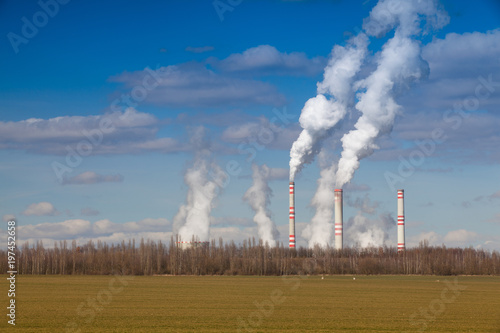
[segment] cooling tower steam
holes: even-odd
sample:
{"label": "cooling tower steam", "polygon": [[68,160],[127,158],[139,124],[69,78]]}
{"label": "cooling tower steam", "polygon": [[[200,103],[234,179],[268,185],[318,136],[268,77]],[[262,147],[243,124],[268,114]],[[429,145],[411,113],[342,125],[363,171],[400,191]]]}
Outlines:
{"label": "cooling tower steam", "polygon": [[[367,47],[367,38],[363,33],[350,40],[346,46],[334,46],[327,66],[324,71],[324,81],[317,83],[317,96],[309,99],[305,104],[299,119],[300,124],[303,129],[298,138],[293,144],[290,153],[290,181],[294,181],[296,175],[306,164],[311,163],[319,152],[323,140],[330,136],[333,130],[345,116],[349,107],[353,102],[353,92],[351,87],[353,79],[360,69]],[[324,96],[329,94],[331,98]]]}
{"label": "cooling tower steam", "polygon": [[448,22],[448,15],[438,8],[437,1],[431,0],[413,0],[409,1],[389,0],[382,0],[372,9],[369,19],[364,23],[364,28],[369,36],[381,37],[395,28],[394,36],[385,43],[376,61],[377,67],[368,77],[355,83],[355,87],[358,91],[356,109],[362,113],[355,125],[355,129],[344,135],[342,139],[343,149],[337,172],[337,187],[341,187],[352,179],[355,171],[359,168],[360,160],[372,154],[378,147],[375,142],[379,137],[392,131],[393,125],[396,116],[401,110],[394,97],[413,82],[427,77],[429,72],[428,63],[422,59],[420,44],[413,38],[424,35],[430,28],[440,28]]}
{"label": "cooling tower steam", "polygon": [[333,220],[334,208],[334,189],[335,181],[336,165],[334,163],[329,167],[321,170],[320,177],[317,182],[318,186],[315,194],[311,202],[316,211],[309,225],[308,224],[301,235],[308,240],[308,247],[313,248],[316,244],[322,247],[326,247],[332,244],[332,235],[334,228]]}
{"label": "cooling tower steam", "polygon": [[363,214],[360,210],[355,217],[349,219],[348,227],[345,229],[346,237],[352,245],[361,248],[375,246],[382,246],[389,240],[388,230],[394,227],[396,222],[388,213],[382,214],[376,219],[370,219],[363,215]]}
{"label": "cooling tower steam", "polygon": [[253,184],[246,192],[243,198],[250,206],[255,213],[253,220],[258,226],[258,233],[259,237],[264,243],[268,243],[270,247],[276,245],[276,240],[279,235],[274,223],[271,218],[271,214],[268,208],[272,195],[272,191],[268,184],[268,181],[271,174],[271,169],[265,165],[259,166],[256,164],[252,164],[252,174]]}
{"label": "cooling tower steam", "polygon": [[191,137],[191,143],[195,149],[195,157],[192,167],[186,170],[184,177],[185,182],[188,188],[186,203],[180,207],[178,212],[173,220],[174,228],[174,233],[177,233],[182,241],[191,241],[193,237],[198,241],[209,241],[210,218],[211,212],[214,206],[214,202],[220,191],[221,186],[226,179],[226,174],[211,158],[210,144],[206,137],[206,133],[204,128],[201,127],[194,130]]}

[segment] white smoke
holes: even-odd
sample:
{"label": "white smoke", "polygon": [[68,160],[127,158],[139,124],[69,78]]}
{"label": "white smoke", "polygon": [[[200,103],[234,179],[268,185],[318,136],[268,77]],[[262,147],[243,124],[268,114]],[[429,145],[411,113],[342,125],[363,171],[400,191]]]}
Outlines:
{"label": "white smoke", "polygon": [[365,79],[358,81],[355,85],[358,90],[356,107],[362,114],[355,125],[355,129],[344,135],[342,139],[343,149],[337,172],[337,187],[341,187],[352,179],[355,171],[359,168],[360,160],[372,154],[378,147],[375,142],[380,136],[389,133],[392,129],[395,118],[401,108],[394,99],[396,94],[414,81],[424,78],[429,74],[429,68],[427,62],[422,59],[420,44],[412,38],[424,33],[430,28],[439,28],[448,22],[446,13],[439,9],[435,0],[413,0],[409,1],[389,0],[380,0],[371,12],[369,20],[365,22],[364,27],[368,35],[380,37],[396,27],[393,37],[387,41],[378,57],[376,70]]}
{"label": "white smoke", "polygon": [[[345,116],[349,106],[353,99],[353,93],[351,86],[353,78],[359,71],[367,49],[367,38],[362,33],[349,41],[346,47],[338,46],[334,47],[328,64],[324,72],[324,81],[317,83],[317,96],[310,99],[306,102],[299,118],[300,125],[303,129],[297,140],[293,144],[290,153],[290,181],[294,180],[297,173],[301,171],[305,164],[311,163],[320,150],[323,140],[331,135],[333,129]],[[324,94],[329,94],[333,98],[329,99]]]}
{"label": "white smoke", "polygon": [[396,226],[396,222],[389,213],[384,213],[379,215],[378,218],[367,218],[366,215],[374,216],[380,204],[378,201],[370,201],[368,194],[363,197],[358,197],[354,200],[348,197],[344,202],[346,202],[348,206],[358,209],[357,215],[353,218],[349,219],[345,229],[345,235],[348,242],[353,246],[361,247],[378,246],[384,246],[389,239],[389,231]]}
{"label": "white smoke", "polygon": [[257,223],[259,237],[264,243],[268,243],[271,247],[276,245],[276,240],[279,235],[274,223],[271,219],[271,214],[268,208],[272,195],[272,191],[267,182],[272,175],[272,169],[263,164],[260,168],[257,164],[252,164],[252,174],[253,184],[246,192],[243,198],[251,207],[255,214],[253,220]]}
{"label": "white smoke", "polygon": [[311,220],[310,224],[306,226],[302,233],[302,237],[308,240],[308,247],[313,248],[316,244],[322,247],[326,247],[332,244],[332,236],[334,228],[333,218],[334,210],[334,191],[336,167],[335,163],[330,165],[330,166],[322,169],[318,181],[317,180],[318,186],[316,192],[311,202],[311,204],[316,210],[315,214]]}
{"label": "white smoke", "polygon": [[178,212],[173,220],[174,233],[178,234],[182,241],[190,241],[194,238],[198,241],[209,241],[210,218],[211,212],[214,206],[214,201],[218,194],[226,179],[226,174],[216,163],[211,160],[210,143],[206,137],[205,128],[199,127],[193,131],[191,138],[191,143],[196,151],[192,168],[187,169],[184,178],[185,182],[188,188],[186,203],[180,207]]}
{"label": "white smoke", "polygon": [[368,219],[360,210],[354,218],[350,218],[344,231],[346,238],[352,246],[360,247],[361,248],[375,246],[384,246],[388,240],[388,230],[389,230],[396,225],[396,221],[388,214],[381,214],[378,219]]}

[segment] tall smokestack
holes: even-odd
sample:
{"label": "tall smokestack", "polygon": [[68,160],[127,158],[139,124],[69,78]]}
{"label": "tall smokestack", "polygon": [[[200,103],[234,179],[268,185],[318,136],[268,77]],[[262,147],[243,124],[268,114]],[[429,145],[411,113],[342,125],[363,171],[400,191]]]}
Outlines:
{"label": "tall smokestack", "polygon": [[405,250],[405,225],[404,204],[404,190],[402,189],[398,191],[398,224],[397,228],[398,232],[398,252],[401,252]]}
{"label": "tall smokestack", "polygon": [[335,249],[339,250],[343,249],[343,189],[335,189]]}
{"label": "tall smokestack", "polygon": [[294,188],[294,182],[290,182],[289,185],[289,192],[290,196],[289,198],[290,202],[289,215],[289,247],[291,248],[295,248],[295,202],[294,197],[295,199]]}

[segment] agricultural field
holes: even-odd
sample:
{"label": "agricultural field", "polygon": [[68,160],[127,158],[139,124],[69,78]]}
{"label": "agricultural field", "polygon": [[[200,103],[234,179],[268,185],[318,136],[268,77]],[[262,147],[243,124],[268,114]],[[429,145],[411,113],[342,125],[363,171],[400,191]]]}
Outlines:
{"label": "agricultural field", "polygon": [[[8,328],[17,332],[386,332],[500,332],[500,277],[446,276],[321,276],[297,277],[215,276],[39,276],[17,276],[16,297],[16,327],[9,325],[5,316],[0,328],[2,332]],[[7,304],[7,290],[4,291],[3,304]]]}

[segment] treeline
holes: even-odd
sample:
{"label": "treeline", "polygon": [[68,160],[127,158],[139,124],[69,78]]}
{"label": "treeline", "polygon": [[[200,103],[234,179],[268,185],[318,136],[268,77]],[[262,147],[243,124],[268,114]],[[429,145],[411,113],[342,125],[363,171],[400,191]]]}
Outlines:
{"label": "treeline", "polygon": [[[74,240],[69,246],[67,241],[56,242],[53,248],[45,248],[41,241],[34,244],[26,243],[16,250],[16,265],[19,274],[48,274],[81,275],[113,274],[136,275],[170,274],[175,275],[262,275],[325,274],[406,274],[429,275],[500,275],[500,254],[479,249],[461,248],[432,247],[423,242],[419,246],[398,254],[397,249],[392,247],[364,248],[347,248],[339,251],[332,248],[306,248],[290,249],[284,246],[270,247],[251,239],[237,246],[234,242],[212,241],[209,245],[182,250],[172,238],[168,245],[160,241],[141,240],[138,245],[134,240],[109,245],[100,241],[95,242],[91,241],[79,247]],[[0,254],[0,268],[3,273],[9,270],[7,266],[7,252],[2,250]]]}

